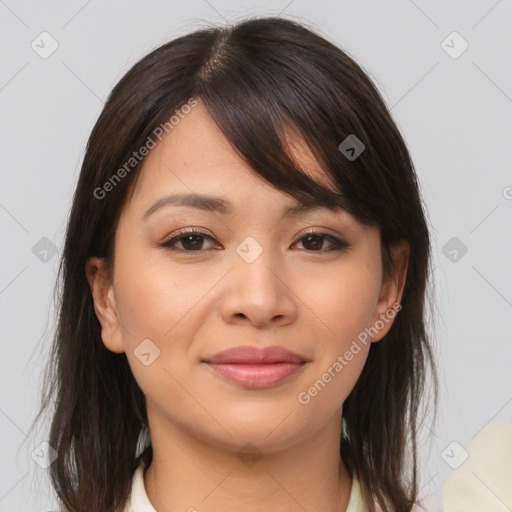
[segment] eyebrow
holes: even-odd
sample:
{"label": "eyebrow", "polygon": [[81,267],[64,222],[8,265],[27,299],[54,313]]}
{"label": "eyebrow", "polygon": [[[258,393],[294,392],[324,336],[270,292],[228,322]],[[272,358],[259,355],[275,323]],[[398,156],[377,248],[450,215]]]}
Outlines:
{"label": "eyebrow", "polygon": [[[168,195],[156,201],[142,216],[142,220],[145,220],[155,212],[165,207],[174,206],[182,206],[210,212],[215,212],[224,215],[228,215],[234,213],[234,208],[233,204],[223,198],[209,195],[189,194],[180,193]],[[297,203],[288,206],[283,209],[283,217],[292,217],[302,215],[311,211],[324,208],[333,211],[337,211],[342,208],[338,206],[329,206],[315,202],[307,204],[295,202]]]}

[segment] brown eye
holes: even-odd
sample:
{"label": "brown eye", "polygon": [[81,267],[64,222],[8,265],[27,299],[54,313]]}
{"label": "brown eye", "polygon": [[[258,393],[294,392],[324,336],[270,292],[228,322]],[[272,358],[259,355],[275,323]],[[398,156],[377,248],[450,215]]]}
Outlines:
{"label": "brown eye", "polygon": [[317,235],[307,235],[309,236],[303,238],[303,244],[307,250],[308,249],[318,250],[322,249],[323,244],[325,240],[325,238],[321,236]]}
{"label": "brown eye", "polygon": [[[345,241],[323,233],[318,233],[314,232],[308,234],[300,239],[299,242],[302,241],[304,249],[310,252],[327,252],[327,251],[343,249],[348,247],[352,245]],[[330,245],[326,249],[324,246],[325,241],[328,241]]]}
{"label": "brown eye", "polygon": [[204,236],[195,234],[191,234],[180,238],[177,240],[181,241],[182,247],[186,250],[199,250],[203,247],[204,241]]}
{"label": "brown eye", "polygon": [[[202,232],[196,231],[182,231],[182,232],[168,240],[160,244],[160,246],[176,251],[187,252],[199,252],[205,249],[204,247],[206,239],[213,241],[214,239],[210,236]],[[206,249],[210,249],[213,247],[206,247]]]}

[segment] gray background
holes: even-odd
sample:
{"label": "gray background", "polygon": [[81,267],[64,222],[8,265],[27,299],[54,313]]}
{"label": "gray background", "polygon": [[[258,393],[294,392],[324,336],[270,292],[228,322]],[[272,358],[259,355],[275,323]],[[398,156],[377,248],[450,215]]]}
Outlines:
{"label": "gray background", "polygon": [[[418,173],[432,229],[438,321],[435,333],[441,388],[439,420],[433,431],[432,450],[423,449],[422,493],[433,512],[440,510],[442,485],[451,469],[442,452],[455,440],[462,450],[492,419],[512,419],[511,335],[512,301],[512,58],[512,1],[483,0],[442,2],[395,0],[386,2],[306,0],[271,2],[215,0],[191,0],[186,2],[73,0],[69,2],[0,0],[0,53],[1,165],[0,224],[2,239],[0,258],[0,302],[3,356],[0,360],[0,511],[43,511],[54,503],[46,472],[30,455],[47,438],[44,431],[26,437],[38,402],[42,363],[47,351],[43,342],[54,326],[53,287],[69,207],[88,135],[111,88],[136,60],[158,45],[210,22],[233,21],[248,14],[279,14],[308,21],[309,25],[340,45],[368,71],[383,94],[409,146]],[[467,50],[455,59],[446,52],[441,43],[455,30],[470,44]],[[59,44],[57,50],[45,60],[31,47],[31,43],[42,45],[39,34],[46,30]],[[462,48],[460,39],[448,39],[452,54]],[[44,236],[56,246],[56,254],[49,253]]]}

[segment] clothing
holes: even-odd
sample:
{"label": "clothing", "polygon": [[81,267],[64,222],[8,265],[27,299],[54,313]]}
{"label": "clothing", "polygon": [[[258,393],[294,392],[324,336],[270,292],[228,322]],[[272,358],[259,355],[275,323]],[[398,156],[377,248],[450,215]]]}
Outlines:
{"label": "clothing", "polygon": [[[147,496],[144,485],[144,466],[142,460],[139,466],[134,473],[132,481],[131,495],[124,512],[156,512],[155,508],[152,505]],[[346,512],[367,512],[367,509],[364,505],[361,494],[359,483],[356,477],[353,477],[352,486],[349,502]]]}
{"label": "clothing", "polygon": [[504,418],[498,418],[491,421],[473,437],[466,449],[454,440],[444,451],[442,455],[445,462],[453,468],[444,483],[442,493],[442,508],[444,512],[493,512],[511,510],[512,502],[512,421]]}

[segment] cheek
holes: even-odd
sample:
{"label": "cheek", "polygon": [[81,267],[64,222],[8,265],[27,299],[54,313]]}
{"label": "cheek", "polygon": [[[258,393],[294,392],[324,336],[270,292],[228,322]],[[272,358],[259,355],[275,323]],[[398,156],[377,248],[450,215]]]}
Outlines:
{"label": "cheek", "polygon": [[[118,313],[125,328],[122,333],[125,353],[135,379],[149,400],[159,404],[164,408],[170,407],[168,401],[170,396],[179,410],[193,411],[206,421],[200,409],[188,393],[196,394],[204,393],[201,387],[201,381],[195,378],[201,353],[195,340],[199,339],[198,331],[206,324],[214,306],[215,286],[226,272],[208,271],[206,265],[202,271],[195,265],[171,263],[160,251],[134,250],[124,252],[131,258],[120,259],[115,278],[119,284],[116,291],[116,297]],[[166,413],[174,417],[176,413],[170,409]],[[181,383],[185,383],[188,392],[184,393]],[[146,367],[143,356],[149,363]]]}
{"label": "cheek", "polygon": [[298,294],[313,314],[313,318],[325,334],[323,347],[328,353],[343,350],[345,345],[350,343],[360,332],[371,324],[378,301],[380,286],[380,279],[379,266],[374,263],[361,264],[357,262],[348,261],[330,274],[320,273],[303,282]]}
{"label": "cheek", "polygon": [[311,375],[303,390],[303,399],[300,403],[308,402],[315,411],[315,415],[325,419],[325,415],[335,413],[353,389],[362,371],[371,345],[365,329],[371,326],[380,291],[380,267],[373,259],[363,264],[355,258],[342,266],[328,277],[319,274],[314,282],[316,286],[308,288],[304,287],[301,291],[303,297],[307,297],[307,306],[315,314],[310,317],[320,330],[315,337],[316,341],[315,360]]}
{"label": "cheek", "polygon": [[[115,270],[115,290],[118,315],[125,328],[123,336],[131,348],[147,338],[154,340],[156,344],[169,350],[177,350],[185,332],[189,338],[194,335],[190,322],[193,316],[197,319],[197,305],[212,286],[212,279],[198,279],[191,266],[182,265],[183,269],[171,264],[163,258],[159,251],[148,251],[147,248],[127,247],[120,243]],[[167,343],[172,338],[173,344]]]}
{"label": "cheek", "polygon": [[[187,381],[195,364],[189,347],[202,320],[201,315],[202,309],[197,306],[214,283],[214,277],[203,279],[194,278],[191,265],[189,271],[181,271],[174,266],[151,257],[148,252],[139,254],[134,250],[129,252],[130,258],[116,260],[116,299],[118,315],[123,325],[124,350],[135,379],[150,402],[159,403],[161,407],[169,407],[168,398],[173,396],[173,403],[181,410],[194,410],[194,403],[183,390],[179,383]],[[192,393],[197,392],[193,382],[187,382],[187,390]],[[168,415],[174,414],[169,410]]]}

